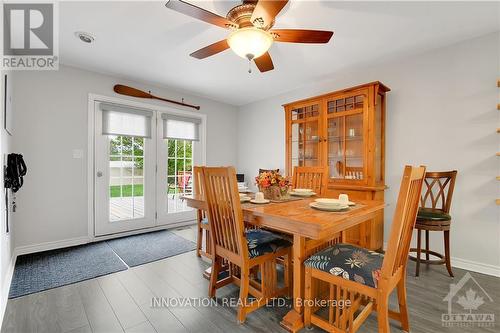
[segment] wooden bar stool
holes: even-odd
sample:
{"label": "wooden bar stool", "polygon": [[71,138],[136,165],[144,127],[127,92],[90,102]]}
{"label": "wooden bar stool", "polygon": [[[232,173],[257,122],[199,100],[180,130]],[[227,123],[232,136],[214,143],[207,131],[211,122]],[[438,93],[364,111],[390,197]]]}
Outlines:
{"label": "wooden bar stool", "polygon": [[[416,252],[416,257],[411,256],[410,259],[416,262],[416,271],[415,276],[419,277],[420,263],[446,265],[449,275],[453,278],[450,259],[450,227],[452,218],[449,214],[457,172],[457,170],[444,172],[427,172],[425,177],[421,199],[421,206],[418,213],[415,228],[417,231],[417,248],[411,248],[409,252]],[[435,251],[429,250],[429,235],[430,231],[442,231],[444,234],[444,255]],[[425,250],[421,246],[421,231],[425,230]],[[421,253],[425,253],[425,259],[421,259]],[[430,255],[437,257],[438,259],[430,259]]]}

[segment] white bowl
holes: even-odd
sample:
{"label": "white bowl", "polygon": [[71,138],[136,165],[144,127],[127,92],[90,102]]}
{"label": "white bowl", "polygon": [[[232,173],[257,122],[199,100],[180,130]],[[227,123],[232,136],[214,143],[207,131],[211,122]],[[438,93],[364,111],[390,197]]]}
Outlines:
{"label": "white bowl", "polygon": [[317,198],[319,199],[315,199],[315,202],[321,205],[340,205],[340,203],[338,199],[322,198]]}
{"label": "white bowl", "polygon": [[317,203],[318,202],[311,202],[309,205],[310,207],[325,211],[329,211],[334,212],[342,211],[348,208],[348,206],[339,204],[337,205],[329,205],[325,206]]}
{"label": "white bowl", "polygon": [[296,192],[292,190],[291,192],[290,190],[290,195],[294,196],[303,197],[310,197],[316,195],[316,193],[314,192]]}
{"label": "white bowl", "polygon": [[313,190],[311,189],[307,189],[295,188],[297,189],[292,189],[293,192],[298,193],[306,193],[313,192]]}
{"label": "white bowl", "polygon": [[346,202],[348,203],[343,203],[338,199],[323,198],[319,198],[315,200],[319,205],[326,206],[333,205],[336,203],[340,204],[341,205],[355,206],[356,205],[354,202],[350,201]]}

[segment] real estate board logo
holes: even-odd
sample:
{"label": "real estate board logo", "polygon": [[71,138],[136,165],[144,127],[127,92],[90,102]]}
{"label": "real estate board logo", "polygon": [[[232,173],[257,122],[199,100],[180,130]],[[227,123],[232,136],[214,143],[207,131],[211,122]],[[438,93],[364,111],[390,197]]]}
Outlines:
{"label": "real estate board logo", "polygon": [[9,2],[3,4],[3,44],[2,61],[1,65],[4,70],[58,70],[58,46],[57,3],[44,1],[35,3],[19,2]]}
{"label": "real estate board logo", "polygon": [[448,302],[448,313],[442,313],[442,326],[447,327],[495,327],[495,315],[492,313],[486,313],[479,308],[487,303],[493,303],[493,300],[468,271],[457,284],[450,284],[450,291],[443,300]]}

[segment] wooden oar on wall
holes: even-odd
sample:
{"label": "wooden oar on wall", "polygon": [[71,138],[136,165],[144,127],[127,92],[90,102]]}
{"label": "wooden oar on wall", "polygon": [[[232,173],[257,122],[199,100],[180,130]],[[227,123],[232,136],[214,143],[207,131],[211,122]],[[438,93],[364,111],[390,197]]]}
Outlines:
{"label": "wooden oar on wall", "polygon": [[167,99],[155,96],[151,94],[132,87],[127,86],[118,84],[114,86],[114,91],[119,94],[135,97],[140,98],[145,98],[161,100],[167,102],[187,107],[193,108],[199,111],[200,107],[200,106],[191,105],[185,103]]}

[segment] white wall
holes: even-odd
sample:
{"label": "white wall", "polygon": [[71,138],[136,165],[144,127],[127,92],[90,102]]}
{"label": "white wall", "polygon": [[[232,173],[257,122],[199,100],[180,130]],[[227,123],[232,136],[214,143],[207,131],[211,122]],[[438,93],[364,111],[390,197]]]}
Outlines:
{"label": "white wall", "polygon": [[[1,105],[0,109],[2,114],[0,117],[0,161],[2,161],[2,172],[0,172],[0,182],[2,190],[0,196],[0,322],[3,315],[6,304],[7,296],[10,285],[10,277],[12,273],[13,259],[13,243],[11,239],[13,233],[11,228],[9,233],[6,232],[6,210],[5,197],[3,189],[4,179],[3,166],[7,155],[11,152],[11,136],[3,129],[3,123],[4,87],[4,76],[5,72],[0,71],[0,86],[1,96],[0,101]],[[12,226],[13,220],[12,214],[8,225]],[[4,16],[0,8],[0,10],[0,16]],[[0,2],[0,7],[3,7]]]}
{"label": "white wall", "polygon": [[[4,191],[2,190],[0,197],[0,323],[2,320],[7,301],[7,297],[10,285],[10,277],[12,273],[13,265],[13,243],[11,239],[13,233],[12,228],[8,234],[6,231],[6,223],[5,219],[6,215],[6,209]],[[0,70],[0,110],[1,114],[0,119],[0,161],[2,161],[2,167],[7,154],[11,152],[11,136],[4,130],[3,121],[4,89],[4,75],[6,72]],[[0,26],[3,26],[3,0],[0,3]],[[4,178],[3,167],[0,173],[0,180],[1,188],[3,189]],[[12,224],[13,218],[12,216],[10,221]]]}
{"label": "white wall", "polygon": [[[201,105],[200,112],[207,114],[207,165],[236,165],[236,135],[237,113],[234,107],[206,99],[179,93],[166,89],[129,81],[61,65],[59,71],[28,71],[15,73],[14,96],[16,117],[14,150],[23,154],[28,168],[25,185],[18,195],[18,211],[16,215],[14,240],[16,248],[87,237],[88,214],[87,209],[87,140],[88,94],[93,93],[124,98],[125,96],[115,94],[112,89],[115,84],[120,83],[151,91],[157,95],[177,100],[184,97],[186,103]],[[72,153],[73,149],[81,149],[85,152],[83,159],[74,159]],[[154,104],[165,105],[163,102],[150,101]]]}
{"label": "white wall", "polygon": [[[386,200],[390,205],[385,212],[385,234],[387,238],[399,187],[401,173],[405,164],[426,165],[429,170],[448,170],[455,169],[459,171],[452,207],[453,224],[451,234],[451,247],[455,265],[465,267],[472,261],[479,263],[477,269],[500,274],[500,206],[495,205],[494,198],[500,197],[500,187],[494,176],[500,175],[500,158],[495,158],[495,153],[500,147],[500,136],[494,132],[496,127],[500,127],[499,114],[496,110],[499,94],[495,81],[500,77],[499,62],[499,34],[495,33],[423,54],[400,60],[332,75],[330,81],[318,82],[275,97],[241,107],[239,111],[238,156],[238,168],[249,180],[255,176],[259,168],[285,168],[285,133],[283,104],[296,100],[372,81],[379,80],[392,89],[388,94],[387,119],[387,132],[386,183],[390,187],[386,192]],[[431,235],[432,247],[442,249],[442,234]]]}

